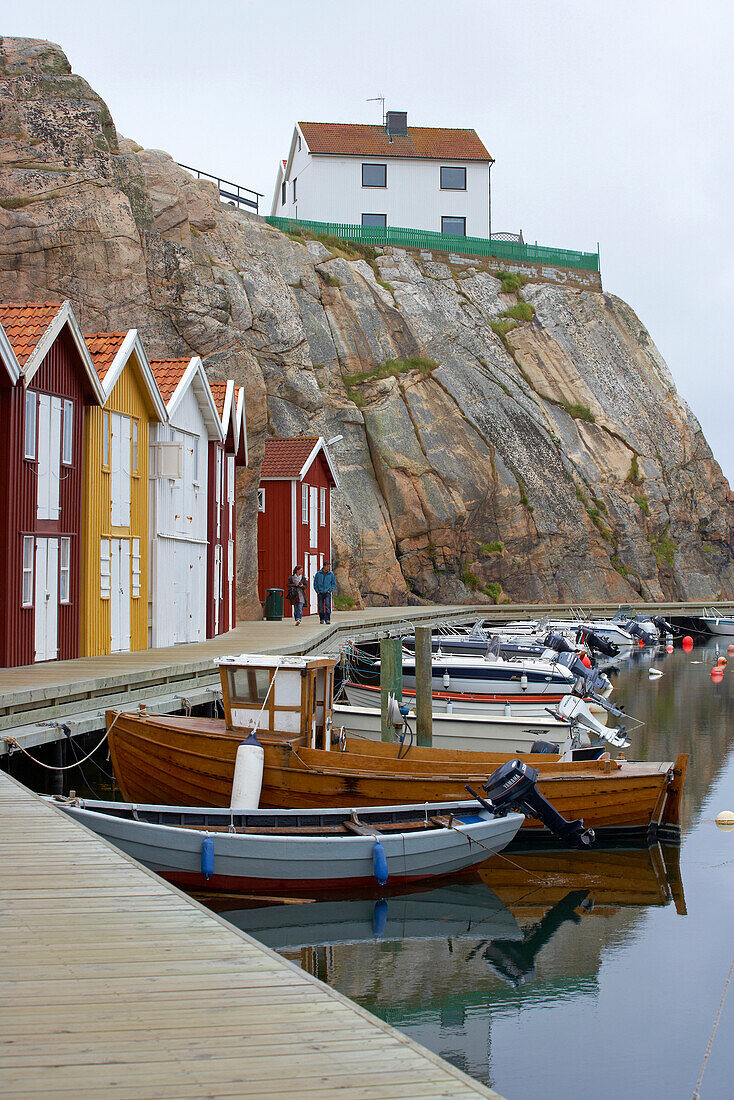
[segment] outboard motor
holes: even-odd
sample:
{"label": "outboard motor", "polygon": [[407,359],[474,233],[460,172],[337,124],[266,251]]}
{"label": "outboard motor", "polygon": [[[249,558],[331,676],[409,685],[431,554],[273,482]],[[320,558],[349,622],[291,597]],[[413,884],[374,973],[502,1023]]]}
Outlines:
{"label": "outboard motor", "polygon": [[591,651],[600,653],[604,656],[613,657],[619,653],[619,647],[609,639],[591,630],[586,630],[579,632],[581,636],[580,640],[586,644]]}
{"label": "outboard motor", "polygon": [[639,623],[631,619],[629,620],[620,620],[620,625],[630,633],[634,637],[641,641],[646,645],[651,645],[655,643],[657,639],[652,638],[649,632],[645,630]]}
{"label": "outboard motor", "polygon": [[569,653],[574,652],[573,648],[561,634],[551,631],[544,638],[543,643],[545,647],[553,650],[558,653]]}
{"label": "outboard motor", "polygon": [[673,633],[673,628],[662,616],[656,615],[651,617],[651,621],[655,624],[661,636],[664,636]]}
{"label": "outboard motor", "polygon": [[[505,763],[492,774],[484,787],[491,805],[487,806],[483,799],[478,800],[497,816],[502,816],[513,809],[540,820],[549,830],[566,843],[574,847],[583,848],[590,846],[594,839],[593,829],[584,829],[582,820],[568,821],[541,795],[537,788],[538,771],[517,758]],[[477,794],[467,786],[467,790],[478,798]]]}

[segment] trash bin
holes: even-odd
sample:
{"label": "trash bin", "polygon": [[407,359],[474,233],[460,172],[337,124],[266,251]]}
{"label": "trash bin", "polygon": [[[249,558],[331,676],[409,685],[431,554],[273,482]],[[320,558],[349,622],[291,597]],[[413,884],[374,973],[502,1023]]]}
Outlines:
{"label": "trash bin", "polygon": [[267,590],[266,595],[264,613],[266,620],[275,621],[281,621],[283,618],[283,589],[272,588]]}

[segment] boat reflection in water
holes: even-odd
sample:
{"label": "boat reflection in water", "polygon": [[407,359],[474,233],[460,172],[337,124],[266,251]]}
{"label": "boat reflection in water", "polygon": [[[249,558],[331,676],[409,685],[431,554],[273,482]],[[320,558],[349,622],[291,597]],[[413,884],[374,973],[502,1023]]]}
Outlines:
{"label": "boat reflection in water", "polygon": [[490,1031],[492,1015],[519,1011],[523,1006],[596,995],[602,951],[626,929],[643,919],[647,907],[673,904],[679,913],[686,912],[677,847],[651,849],[520,852],[486,861],[477,877],[423,892],[245,908],[233,898],[216,903],[220,915],[482,1081],[492,1084]]}

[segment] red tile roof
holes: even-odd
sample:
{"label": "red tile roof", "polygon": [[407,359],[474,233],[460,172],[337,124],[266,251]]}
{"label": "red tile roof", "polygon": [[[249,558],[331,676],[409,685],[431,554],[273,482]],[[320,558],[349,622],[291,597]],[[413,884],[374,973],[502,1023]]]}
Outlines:
{"label": "red tile roof", "polygon": [[408,127],[407,136],[393,136],[391,140],[383,126],[356,124],[300,122],[299,126],[311,152],[321,154],[486,161],[493,160],[474,129],[465,129],[422,127]]}
{"label": "red tile roof", "polygon": [[210,381],[210,386],[219,417],[221,422],[224,414],[224,406],[227,384]]}
{"label": "red tile roof", "polygon": [[126,337],[128,333],[113,332],[107,333],[85,334],[85,339],[100,380],[103,381],[119,350],[120,346]]}
{"label": "red tile roof", "polygon": [[165,404],[167,405],[186,370],[191,360],[187,359],[178,359],[174,360],[148,360]]}
{"label": "red tile roof", "polygon": [[298,477],[304,464],[318,442],[319,436],[307,437],[309,436],[266,440],[264,457],[261,469],[261,478],[293,478]]}
{"label": "red tile roof", "polygon": [[2,303],[0,307],[0,321],[21,367],[24,367],[34,350],[61,307],[61,303],[22,303],[18,304]]}

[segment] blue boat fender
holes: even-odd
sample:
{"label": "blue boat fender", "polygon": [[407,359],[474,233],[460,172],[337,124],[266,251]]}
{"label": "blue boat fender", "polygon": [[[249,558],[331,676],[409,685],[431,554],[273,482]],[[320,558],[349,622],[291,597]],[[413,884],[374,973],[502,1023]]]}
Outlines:
{"label": "blue boat fender", "polygon": [[214,843],[212,838],[207,835],[202,842],[201,853],[201,871],[207,881],[211,877],[214,871]]}
{"label": "blue boat fender", "polygon": [[372,930],[374,938],[381,938],[385,932],[388,914],[388,901],[384,898],[377,901],[374,906],[372,926]]}
{"label": "blue boat fender", "polygon": [[373,866],[375,878],[380,885],[384,885],[388,879],[388,874],[387,859],[384,847],[378,839],[374,844],[373,851]]}

